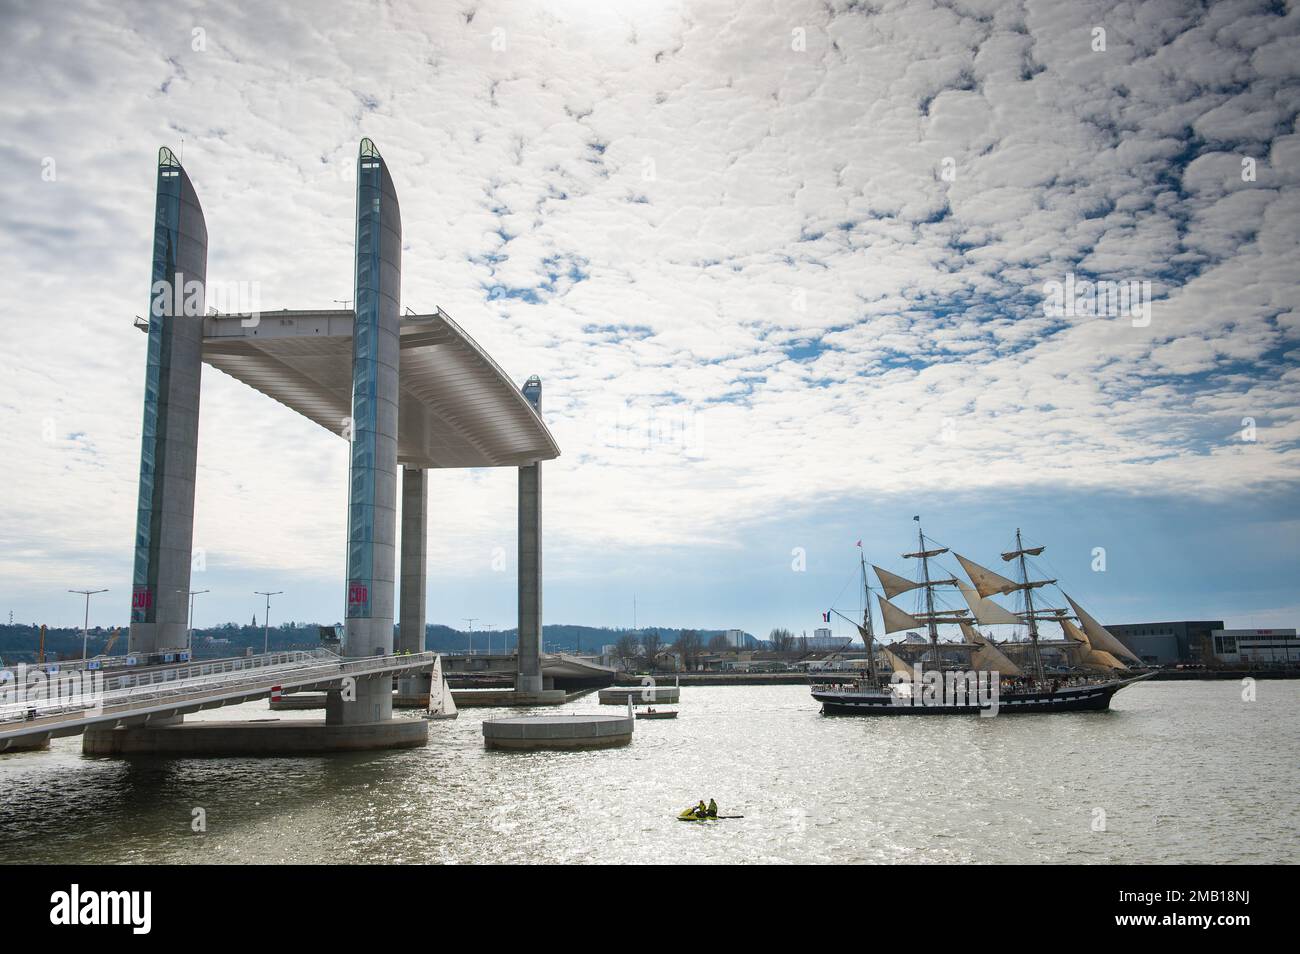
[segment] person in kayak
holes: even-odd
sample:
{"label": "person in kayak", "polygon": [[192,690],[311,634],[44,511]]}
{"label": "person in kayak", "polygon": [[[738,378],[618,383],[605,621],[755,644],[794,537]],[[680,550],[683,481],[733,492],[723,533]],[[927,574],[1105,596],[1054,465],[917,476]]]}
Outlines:
{"label": "person in kayak", "polygon": [[706,811],[707,817],[716,818],[718,814],[718,808],[715,800],[711,798],[709,801]]}

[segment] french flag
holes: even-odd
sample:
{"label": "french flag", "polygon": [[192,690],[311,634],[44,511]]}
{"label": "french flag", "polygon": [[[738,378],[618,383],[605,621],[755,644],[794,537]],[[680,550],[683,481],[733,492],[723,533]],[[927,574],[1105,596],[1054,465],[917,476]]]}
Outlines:
{"label": "french flag", "polygon": [[828,611],[822,613],[822,618],[824,622],[830,622],[831,613]]}

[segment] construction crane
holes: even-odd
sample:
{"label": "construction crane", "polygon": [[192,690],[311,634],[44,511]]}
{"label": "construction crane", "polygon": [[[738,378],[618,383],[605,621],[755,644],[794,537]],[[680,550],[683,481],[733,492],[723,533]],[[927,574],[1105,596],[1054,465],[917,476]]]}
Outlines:
{"label": "construction crane", "polygon": [[113,647],[117,641],[121,631],[119,627],[114,630],[103,651],[103,655],[106,656],[110,655]]}

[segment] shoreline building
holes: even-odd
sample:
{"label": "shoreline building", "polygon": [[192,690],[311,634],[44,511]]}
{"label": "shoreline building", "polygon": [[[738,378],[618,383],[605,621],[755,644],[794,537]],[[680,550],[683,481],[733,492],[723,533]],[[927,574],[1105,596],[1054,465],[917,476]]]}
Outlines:
{"label": "shoreline building", "polygon": [[1210,638],[1213,631],[1223,629],[1224,621],[1182,621],[1118,624],[1107,624],[1106,629],[1126,646],[1145,663],[1159,665],[1207,662],[1206,654],[1210,652]]}
{"label": "shoreline building", "polygon": [[1213,656],[1222,663],[1252,665],[1292,665],[1300,663],[1300,640],[1295,629],[1215,629],[1211,635]]}

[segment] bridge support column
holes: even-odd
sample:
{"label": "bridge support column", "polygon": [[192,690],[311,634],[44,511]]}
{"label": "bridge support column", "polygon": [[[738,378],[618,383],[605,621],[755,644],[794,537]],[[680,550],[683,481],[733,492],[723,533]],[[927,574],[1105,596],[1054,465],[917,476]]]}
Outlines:
{"label": "bridge support column", "polygon": [[[519,467],[518,478],[518,626],[516,692],[529,695],[540,694],[543,690],[540,654],[542,627],[542,558],[541,463]],[[524,384],[523,392],[540,415],[541,385],[539,377],[533,376]]]}
{"label": "bridge support column", "polygon": [[[358,158],[352,381],[351,457],[349,473],[349,499],[345,657],[361,657],[390,654],[393,649],[395,578],[398,400],[399,396],[401,227],[399,203],[387,166],[371,140],[363,138]],[[391,719],[392,709],[392,678],[358,679],[344,694],[331,693],[332,707],[327,706],[328,723],[350,725]]]}
{"label": "bridge support column", "polygon": [[165,146],[159,154],[146,372],[129,646],[130,653],[147,657],[187,649],[187,615],[190,585],[200,395],[202,335],[206,273],[207,235],[202,209],[189,179],[176,157]]}
{"label": "bridge support column", "polygon": [[[419,653],[425,650],[427,559],[427,470],[404,466],[402,470],[402,513],[400,547],[400,612],[397,651],[404,653]],[[401,705],[427,705],[430,689],[430,673],[398,677],[396,704]]]}

